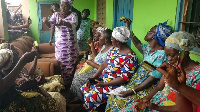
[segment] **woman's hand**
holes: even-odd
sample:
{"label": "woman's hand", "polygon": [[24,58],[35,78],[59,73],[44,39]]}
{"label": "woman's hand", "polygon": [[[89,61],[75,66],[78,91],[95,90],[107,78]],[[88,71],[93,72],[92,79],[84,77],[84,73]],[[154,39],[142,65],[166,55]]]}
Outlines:
{"label": "woman's hand", "polygon": [[93,65],[94,61],[92,60],[87,60],[86,63],[91,66]]}
{"label": "woman's hand", "polygon": [[95,81],[98,82],[94,85],[99,86],[105,86],[105,83],[102,81],[96,80],[95,78]]}
{"label": "woman's hand", "polygon": [[179,85],[184,84],[186,84],[186,76],[185,72],[181,66],[179,64],[179,67],[171,65],[168,63],[164,63],[158,67],[157,68],[158,71],[163,74],[167,82],[171,87],[176,89]]}
{"label": "woman's hand", "polygon": [[23,55],[22,56],[20,59],[20,61],[23,61],[24,63],[28,63],[32,61],[34,61],[32,60],[36,57],[34,56],[37,56],[38,52],[37,54],[37,51],[30,51],[32,52],[27,52]]}
{"label": "woman's hand", "polygon": [[52,46],[52,42],[54,41],[50,40],[49,43],[50,46]]}
{"label": "woman's hand", "polygon": [[45,23],[48,22],[48,18],[47,17],[43,17],[42,21]]}
{"label": "woman's hand", "polygon": [[120,95],[119,96],[123,97],[127,97],[133,95],[135,93],[131,90],[126,90],[128,91],[123,91],[119,92]]}
{"label": "woman's hand", "polygon": [[25,82],[29,81],[29,79],[25,77],[21,78],[16,79],[16,83],[18,86]]}
{"label": "woman's hand", "polygon": [[126,27],[130,28],[130,24],[133,22],[128,18],[125,18],[124,23],[126,23]]}
{"label": "woman's hand", "polygon": [[143,111],[146,107],[153,109],[156,109],[157,105],[153,103],[149,102],[151,101],[147,99],[138,99],[133,102],[139,102],[135,105],[134,109],[135,108],[137,112]]}

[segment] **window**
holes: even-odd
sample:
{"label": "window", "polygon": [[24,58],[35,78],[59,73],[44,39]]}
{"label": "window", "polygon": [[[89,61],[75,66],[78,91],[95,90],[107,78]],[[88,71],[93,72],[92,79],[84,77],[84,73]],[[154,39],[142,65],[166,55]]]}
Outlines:
{"label": "window", "polygon": [[106,18],[106,0],[97,0],[97,21],[98,21],[100,25],[105,26]]}

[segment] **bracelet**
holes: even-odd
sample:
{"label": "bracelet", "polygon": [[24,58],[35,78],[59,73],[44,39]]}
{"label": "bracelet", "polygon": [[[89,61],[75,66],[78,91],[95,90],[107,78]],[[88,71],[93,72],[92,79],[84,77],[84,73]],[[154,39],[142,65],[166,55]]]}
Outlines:
{"label": "bracelet", "polygon": [[130,89],[135,93],[133,94],[137,94],[135,90],[134,89]]}

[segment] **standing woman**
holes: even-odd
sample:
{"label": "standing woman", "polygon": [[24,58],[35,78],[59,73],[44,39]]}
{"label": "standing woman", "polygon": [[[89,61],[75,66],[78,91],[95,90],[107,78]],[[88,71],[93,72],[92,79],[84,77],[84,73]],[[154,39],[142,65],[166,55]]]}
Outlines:
{"label": "standing woman", "polygon": [[73,73],[77,59],[78,53],[76,39],[76,31],[77,21],[77,17],[76,13],[70,11],[70,8],[73,2],[72,0],[61,0],[61,11],[53,14],[49,21],[48,20],[46,17],[43,18],[43,22],[49,27],[55,27],[55,32],[56,30],[55,37],[55,55],[56,59],[60,62],[61,71],[61,75],[64,81],[64,84],[67,85],[71,84],[72,79],[73,77]]}

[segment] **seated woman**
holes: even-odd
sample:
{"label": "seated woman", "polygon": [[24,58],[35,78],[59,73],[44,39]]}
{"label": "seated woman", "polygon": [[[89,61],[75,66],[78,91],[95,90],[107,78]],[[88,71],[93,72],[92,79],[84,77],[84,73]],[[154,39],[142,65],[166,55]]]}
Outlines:
{"label": "seated woman", "polygon": [[73,95],[77,96],[82,100],[83,100],[83,96],[81,90],[80,91],[81,86],[85,84],[88,78],[93,76],[96,72],[99,67],[106,59],[107,54],[110,50],[112,46],[111,38],[112,32],[112,30],[108,29],[106,29],[106,30],[102,32],[100,37],[99,42],[102,46],[103,45],[102,49],[100,51],[94,59],[95,60],[87,60],[86,63],[91,66],[93,67],[93,69],[87,72],[80,75],[77,74],[82,70],[80,69],[75,73],[74,78],[72,82],[71,88],[70,89],[73,94]]}
{"label": "seated woman", "polygon": [[[110,112],[115,111],[115,112],[119,111],[130,104],[137,98],[143,98],[153,89],[160,79],[162,77],[161,73],[156,70],[150,71],[149,71],[142,66],[143,62],[142,61],[139,67],[136,72],[128,83],[124,87],[129,90],[120,92],[121,96],[126,98],[122,99],[115,95],[111,94],[107,103],[106,110]],[[144,39],[144,40],[148,42],[148,44],[142,44],[140,40],[135,36],[132,37],[132,41],[140,52],[143,54],[143,61],[147,61],[157,67],[161,65],[162,63],[166,61],[167,58],[163,49],[164,49],[164,44],[165,40],[172,32],[172,27],[168,26],[166,21],[165,23],[160,23],[157,25],[152,27],[147,33]],[[129,27],[131,23],[131,20],[127,18],[126,20],[125,18],[126,25]]]}
{"label": "seated woman", "polygon": [[[45,97],[38,95],[37,97],[31,98],[26,98],[21,95],[20,94],[17,90],[16,92],[15,86],[14,84],[16,79],[19,75],[22,69],[25,65],[27,63],[32,61],[37,54],[37,52],[38,51],[34,50],[33,51],[25,53],[19,60],[15,67],[12,69],[10,73],[6,74],[5,74],[2,72],[0,72],[0,111],[10,112],[13,111],[18,111],[16,112],[25,111],[35,111],[40,112],[49,111],[53,112],[57,111],[57,110],[54,99],[53,99],[50,97]],[[0,70],[9,70],[10,67],[14,67],[12,65],[13,59],[13,54],[12,50],[6,49],[0,49],[0,55],[1,59],[0,66]],[[37,104],[38,105],[33,105],[33,104]]]}
{"label": "seated woman", "polygon": [[[195,38],[193,35],[186,32],[180,31],[181,32],[176,32],[171,35],[166,39],[165,44],[165,52],[167,56],[168,60],[170,64],[176,66],[181,63],[181,65],[186,74],[186,82],[183,82],[188,86],[194,88],[196,88],[197,85],[200,81],[200,64],[190,59],[189,55],[189,51],[193,49],[195,44]],[[175,98],[176,91],[168,85],[164,76],[163,75],[159,83],[150,93],[150,94],[137,104],[136,108],[138,108],[142,105],[146,106],[145,111],[178,111],[178,105],[176,105],[176,101],[177,103],[179,102],[180,103],[179,99]],[[167,69],[162,67],[162,66],[163,65],[156,70],[165,69]],[[184,111],[188,112],[191,110],[185,110]],[[172,71],[166,70],[170,73]],[[181,80],[183,79],[181,78],[177,77]]]}
{"label": "seated woman", "polygon": [[[109,92],[114,89],[127,82],[130,78],[134,72],[135,68],[136,67],[138,63],[137,58],[135,54],[129,47],[126,43],[128,40],[130,36],[130,32],[128,28],[123,26],[121,27],[117,27],[113,30],[111,39],[113,47],[110,51],[107,56],[107,58],[101,65],[97,71],[92,77],[97,83],[94,85],[89,84],[89,82],[81,87],[84,97],[84,105],[85,109],[93,111],[94,110],[102,103],[106,102],[109,95]],[[104,81],[102,81],[96,80],[100,78]]]}

